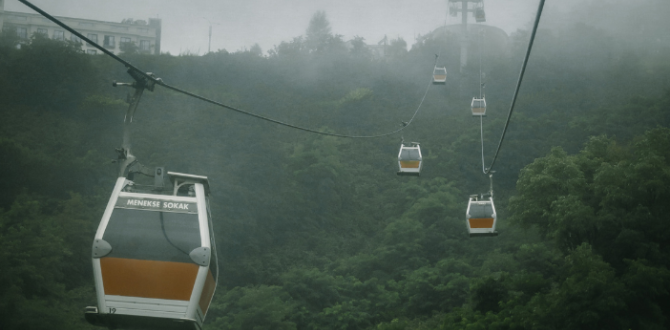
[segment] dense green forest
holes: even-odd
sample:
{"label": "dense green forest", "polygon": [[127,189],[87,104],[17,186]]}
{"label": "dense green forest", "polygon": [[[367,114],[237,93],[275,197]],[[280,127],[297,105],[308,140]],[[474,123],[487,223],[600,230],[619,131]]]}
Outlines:
{"label": "dense green forest", "polygon": [[[375,139],[348,139],[304,133],[219,108],[161,88],[145,93],[135,118],[133,152],[145,165],[209,176],[212,188],[211,204],[221,269],[219,283],[205,329],[670,329],[670,80],[670,45],[659,42],[640,47],[640,40],[653,40],[646,31],[659,31],[658,21],[647,19],[645,27],[623,35],[601,27],[574,22],[540,30],[508,134],[495,169],[494,184],[500,236],[475,240],[468,237],[464,216],[469,195],[488,191],[488,178],[482,174],[479,120],[470,116],[469,101],[477,92],[478,61],[459,72],[457,36],[421,37],[411,44],[401,39],[390,40],[383,58],[374,57],[360,37],[348,43],[329,29],[325,15],[321,25],[312,23],[305,33],[264,53],[257,47],[236,53],[222,50],[201,56],[141,55],[131,49],[121,56],[171,84],[239,108],[302,126],[340,134],[367,135],[393,131],[413,115],[430,80],[437,49],[450,72],[447,86],[432,86],[414,122],[401,135],[407,141],[421,141],[425,164],[420,179],[395,176],[401,134]],[[34,36],[19,48],[14,34],[6,31],[0,38],[0,177],[0,329],[94,329],[83,318],[83,306],[96,304],[90,257],[91,242],[115,180],[114,148],[120,146],[127,89],[111,88],[111,80],[129,81],[122,66],[106,57],[85,55],[77,44]],[[510,51],[482,54],[489,113],[484,122],[485,152],[488,163],[500,137],[529,34],[521,29],[510,36]]]}

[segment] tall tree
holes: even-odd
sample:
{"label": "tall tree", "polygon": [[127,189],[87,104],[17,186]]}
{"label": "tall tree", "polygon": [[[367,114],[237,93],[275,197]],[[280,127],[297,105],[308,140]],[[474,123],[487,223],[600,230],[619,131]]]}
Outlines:
{"label": "tall tree", "polygon": [[306,32],[306,42],[308,49],[312,52],[318,52],[323,50],[328,43],[330,38],[332,37],[330,24],[324,11],[317,11],[312,17]]}

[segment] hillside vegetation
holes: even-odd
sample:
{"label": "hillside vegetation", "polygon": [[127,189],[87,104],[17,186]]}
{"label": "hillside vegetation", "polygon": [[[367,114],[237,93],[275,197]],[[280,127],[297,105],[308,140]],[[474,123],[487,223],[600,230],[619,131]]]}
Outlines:
{"label": "hillside vegetation", "polygon": [[[464,221],[468,195],[488,191],[488,178],[482,174],[479,120],[470,116],[470,98],[477,94],[477,60],[459,74],[455,37],[417,40],[408,51],[404,39],[390,40],[385,58],[374,58],[359,37],[349,50],[340,36],[312,25],[305,36],[279,44],[265,56],[259,50],[230,52],[224,50],[200,56],[123,54],[130,62],[174,85],[230,105],[301,126],[338,134],[369,135],[395,130],[414,113],[430,81],[436,52],[443,48],[443,62],[450,70],[447,86],[432,86],[414,122],[401,134],[371,139],[348,139],[306,133],[235,113],[161,88],[145,93],[135,118],[133,150],[144,165],[209,176],[212,189],[211,201],[221,272],[205,329],[662,329],[670,327],[670,203],[670,67],[661,59],[670,56],[668,47],[644,47],[618,40],[606,30],[582,24],[570,24],[560,30],[540,30],[511,125],[495,169],[494,184],[500,236],[470,240]],[[95,304],[90,255],[91,242],[116,177],[113,148],[120,146],[127,89],[110,87],[112,80],[129,81],[122,66],[105,57],[84,55],[76,44],[35,37],[17,50],[14,36],[6,32],[0,39],[0,180],[0,329],[93,329],[83,320],[83,307]],[[488,115],[484,121],[484,147],[488,165],[500,136],[527,41],[527,30],[512,34],[510,53],[484,54]],[[395,176],[400,140],[421,142],[425,163],[420,179]]]}

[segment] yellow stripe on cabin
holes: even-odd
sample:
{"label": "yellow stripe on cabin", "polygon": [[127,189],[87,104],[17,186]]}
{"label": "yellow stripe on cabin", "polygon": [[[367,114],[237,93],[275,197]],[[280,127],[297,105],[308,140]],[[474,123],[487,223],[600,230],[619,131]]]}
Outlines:
{"label": "yellow stripe on cabin", "polygon": [[101,269],[105,294],[134,297],[180,300],[189,301],[199,268],[197,264],[189,263],[146,260],[106,257],[100,259]]}
{"label": "yellow stripe on cabin", "polygon": [[470,219],[469,220],[470,228],[491,228],[493,227],[494,219],[492,218],[472,218]]}
{"label": "yellow stripe on cabin", "polygon": [[420,162],[421,161],[400,161],[400,164],[401,168],[419,168]]}

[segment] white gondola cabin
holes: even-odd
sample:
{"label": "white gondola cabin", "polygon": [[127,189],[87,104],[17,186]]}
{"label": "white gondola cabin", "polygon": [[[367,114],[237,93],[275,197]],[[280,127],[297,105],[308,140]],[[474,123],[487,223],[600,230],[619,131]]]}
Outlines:
{"label": "white gondola cabin", "polygon": [[468,203],[468,207],[466,213],[466,220],[470,237],[487,236],[497,236],[496,225],[497,217],[492,196],[487,200],[478,200],[476,196],[471,196]]}
{"label": "white gondola cabin", "polygon": [[181,173],[167,172],[175,187],[165,194],[152,189],[144,189],[124,177],[118,179],[94,239],[92,255],[97,301],[97,307],[88,307],[85,316],[90,323],[110,328],[155,329],[180,329],[197,330],[201,328],[217,284],[218,268],[215,245],[208,202],[209,186],[207,177]]}
{"label": "white gondola cabin", "polygon": [[446,67],[437,67],[437,65],[434,69],[433,74],[433,84],[442,84],[442,85],[446,84],[447,76],[447,72]]}
{"label": "white gondola cabin", "polygon": [[406,146],[402,143],[400,149],[398,156],[398,162],[399,170],[397,173],[398,175],[419,176],[421,171],[422,165],[422,156],[419,144],[420,143],[412,142],[411,146]]}
{"label": "white gondola cabin", "polygon": [[471,103],[471,107],[472,115],[475,116],[486,116],[486,101],[484,97],[480,98],[473,98]]}
{"label": "white gondola cabin", "polygon": [[483,8],[476,8],[474,12],[475,21],[478,23],[481,23],[486,22],[485,12]]}

